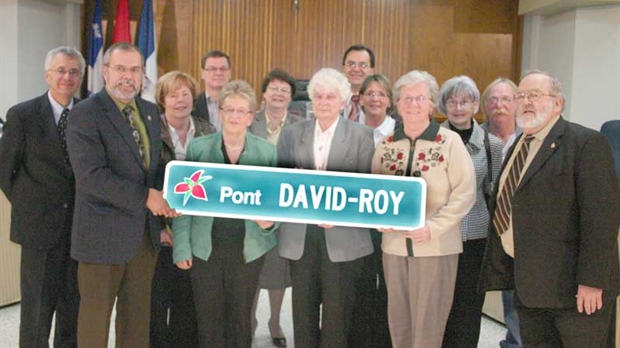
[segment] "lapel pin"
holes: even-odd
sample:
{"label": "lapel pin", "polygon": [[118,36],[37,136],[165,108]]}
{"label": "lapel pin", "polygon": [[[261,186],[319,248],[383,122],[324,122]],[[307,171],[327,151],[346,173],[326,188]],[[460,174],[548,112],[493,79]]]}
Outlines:
{"label": "lapel pin", "polygon": [[555,145],[557,144],[553,143],[549,146],[553,149],[557,146]]}
{"label": "lapel pin", "polygon": [[149,121],[153,120],[152,119],[151,115],[147,115],[147,120]]}

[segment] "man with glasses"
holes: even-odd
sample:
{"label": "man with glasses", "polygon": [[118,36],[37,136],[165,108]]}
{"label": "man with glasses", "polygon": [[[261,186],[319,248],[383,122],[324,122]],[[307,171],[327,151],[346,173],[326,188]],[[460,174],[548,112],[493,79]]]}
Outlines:
{"label": "man with glasses", "polygon": [[224,85],[231,79],[231,68],[230,59],[228,55],[221,51],[213,50],[206,53],[202,60],[202,70],[201,75],[205,88],[205,92],[199,96],[194,105],[193,115],[208,121],[216,128],[218,132],[221,131],[221,120],[219,116],[219,94]]}
{"label": "man with glasses", "polygon": [[[485,130],[501,139],[503,144],[502,151],[502,160],[504,160],[509,149],[513,144],[516,138],[520,136],[521,132],[520,128],[516,125],[515,114],[515,110],[516,104],[514,100],[514,95],[517,91],[517,86],[509,79],[500,77],[487,86],[483,93],[481,100],[483,114],[487,120],[480,126]],[[505,339],[500,341],[500,348],[518,348],[522,347],[522,343],[520,335],[518,316],[514,307],[513,290],[502,291],[502,299],[504,316],[504,320],[506,324],[507,330]]]}
{"label": "man with glasses", "polygon": [[374,73],[375,61],[375,56],[373,50],[366,46],[359,44],[348,47],[343,56],[343,72],[351,85],[351,90],[352,94],[345,106],[343,114],[349,119],[364,124],[365,116],[361,108],[359,91],[366,77]]}
{"label": "man with glasses", "polygon": [[480,287],[483,291],[515,289],[514,299],[520,322],[521,336],[525,347],[603,347],[606,341],[619,288],[618,246],[617,239],[620,222],[620,190],[614,170],[610,146],[603,135],[595,131],[567,121],[561,115],[564,105],[560,82],[549,74],[534,70],[524,76],[515,95],[517,124],[523,132],[509,152],[497,188],[497,200],[492,200],[489,208],[493,219],[481,274]]}
{"label": "man with glasses", "polygon": [[10,239],[21,246],[20,284],[21,290],[20,347],[47,347],[54,314],[56,315],[54,341],[54,347],[75,347],[79,296],[76,276],[77,264],[69,255],[74,196],[74,180],[64,141],[69,112],[78,100],[73,97],[81,83],[85,67],[84,57],[75,48],[63,46],[49,50],[45,59],[45,79],[50,89],[40,96],[14,106],[8,110],[4,132],[0,141],[0,188],[12,205]]}
{"label": "man with glasses", "polygon": [[151,294],[151,283],[156,262],[162,221],[157,216],[176,217],[176,212],[169,207],[161,192],[155,189],[163,170],[161,163],[160,117],[158,107],[138,97],[144,72],[144,59],[138,48],[130,43],[116,43],[103,54],[104,89],[81,103],[71,113],[67,136],[68,149],[76,180],[76,199],[72,235],[71,256],[78,261],[78,281],[81,298],[78,322],[78,347],[107,348],[110,317],[116,299],[116,347],[149,348],[149,329]]}

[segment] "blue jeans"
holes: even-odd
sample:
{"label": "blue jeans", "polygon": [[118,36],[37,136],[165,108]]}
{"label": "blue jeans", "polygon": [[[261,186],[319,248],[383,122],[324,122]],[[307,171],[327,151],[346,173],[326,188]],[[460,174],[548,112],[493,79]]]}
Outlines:
{"label": "blue jeans", "polygon": [[522,348],[522,342],[520,334],[519,321],[514,305],[514,291],[510,290],[511,291],[502,291],[502,299],[504,311],[504,319],[507,327],[507,331],[506,338],[500,342],[500,348]]}

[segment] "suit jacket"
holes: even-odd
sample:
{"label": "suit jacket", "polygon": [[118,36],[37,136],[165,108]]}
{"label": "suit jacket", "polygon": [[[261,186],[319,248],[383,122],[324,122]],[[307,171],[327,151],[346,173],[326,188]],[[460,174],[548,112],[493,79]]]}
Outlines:
{"label": "suit jacket", "polygon": [[61,238],[69,238],[73,211],[74,191],[74,180],[71,168],[66,161],[47,92],[41,96],[14,106],[8,110],[4,134],[0,139],[0,188],[12,204],[10,240],[27,248],[46,249],[54,247]]}
{"label": "suit jacket", "polygon": [[[528,307],[543,308],[575,307],[575,296],[579,284],[604,289],[604,298],[615,298],[619,288],[619,274],[617,237],[620,224],[620,192],[613,166],[610,148],[605,138],[599,133],[560,118],[550,131],[515,191],[512,203],[512,217],[514,236],[514,259],[505,254],[500,238],[491,223],[489,236],[480,281],[480,288],[485,291],[514,288],[523,304]],[[493,217],[497,201],[491,200],[490,210]],[[508,155],[514,151],[514,144]]]}
{"label": "suit jacket", "polygon": [[[267,122],[265,114],[265,111],[257,112],[252,123],[249,128],[250,132],[260,137],[265,139],[268,137],[267,128]],[[282,128],[286,127],[297,122],[304,120],[303,118],[299,116],[293,115],[289,113],[286,117],[284,124]]]}
{"label": "suit jacket", "polygon": [[[373,134],[371,129],[365,126],[341,117],[335,131],[330,150],[327,166],[327,171],[335,171],[365,173],[370,173],[371,163],[374,150]],[[315,165],[313,151],[315,119],[295,123],[283,129],[280,135],[277,147],[279,166],[289,168],[314,169]],[[369,230],[365,228],[335,226],[325,231],[325,236],[329,258],[333,262],[351,261],[370,254],[374,251]],[[278,246],[280,255],[287,259],[298,260],[303,256],[307,224],[282,223],[280,227]]]}
{"label": "suit jacket", "polygon": [[[184,215],[173,220],[173,234],[174,238],[173,251],[173,262],[188,260],[195,256],[207,262],[212,251],[212,230],[214,217],[206,216],[196,216]],[[261,229],[256,222],[249,220],[244,220],[245,226],[245,233],[243,247],[244,262],[249,263],[259,258],[276,245],[276,239],[273,232],[279,226],[278,222],[269,230]],[[222,151],[222,132],[200,137],[190,142],[187,152],[187,161],[214,163],[225,163],[224,155]],[[246,137],[246,146],[239,159],[238,164],[254,166],[276,166],[277,158],[274,146],[265,140],[247,132]]]}
{"label": "suit jacket", "polygon": [[199,96],[194,103],[192,114],[194,116],[197,118],[205,120],[210,123],[212,124],[210,119],[209,116],[209,111],[207,105],[207,101],[205,93],[204,92],[199,95]]}
{"label": "suit jacket", "polygon": [[146,229],[155,248],[159,248],[159,232],[162,227],[161,220],[154,217],[146,207],[147,196],[150,188],[158,188],[155,183],[158,173],[163,169],[161,157],[160,121],[158,107],[136,96],[136,103],[149,136],[151,161],[148,169],[144,168],[137,146],[128,123],[105,89],[77,105],[71,112],[67,135],[67,145],[76,180],[76,195],[72,237],[71,256],[76,260],[90,263],[121,264],[128,262],[137,253]]}

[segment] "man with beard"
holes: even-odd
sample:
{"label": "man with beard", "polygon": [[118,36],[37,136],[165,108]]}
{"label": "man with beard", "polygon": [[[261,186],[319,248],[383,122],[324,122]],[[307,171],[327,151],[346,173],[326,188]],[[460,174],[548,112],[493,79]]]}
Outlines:
{"label": "man with beard", "polygon": [[78,282],[81,298],[78,321],[78,347],[107,348],[109,323],[113,305],[117,299],[116,347],[149,347],[150,296],[152,279],[162,225],[156,214],[174,218],[176,212],[170,208],[160,192],[155,189],[157,178],[163,169],[160,165],[161,144],[159,111],[155,105],[137,97],[142,81],[144,60],[138,48],[128,43],[116,43],[106,51],[103,58],[104,89],[75,107],[71,113],[67,136],[68,149],[76,180],[76,194],[71,246],[71,256],[78,261]]}
{"label": "man with beard", "polygon": [[497,201],[493,200],[489,206],[493,220],[481,274],[480,287],[483,291],[514,289],[515,306],[520,320],[521,336],[525,347],[604,347],[619,289],[618,249],[617,239],[620,222],[620,191],[614,169],[610,146],[602,134],[565,120],[561,115],[564,105],[560,82],[546,72],[534,71],[524,76],[515,95],[517,124],[524,132],[509,152],[496,192]]}
{"label": "man with beard", "polygon": [[[503,143],[502,154],[502,160],[505,159],[507,151],[513,144],[516,138],[520,136],[521,132],[520,128],[516,125],[515,114],[515,110],[516,104],[514,100],[514,95],[517,91],[517,87],[511,80],[504,78],[498,78],[486,87],[481,99],[482,111],[486,120],[481,126],[485,130],[501,139]],[[522,346],[519,328],[519,320],[514,305],[513,290],[502,291],[502,299],[504,316],[504,320],[506,324],[507,330],[505,339],[500,341],[500,348],[519,348]]]}
{"label": "man with beard", "polygon": [[196,117],[204,119],[208,121],[215,127],[218,132],[221,131],[221,120],[219,116],[219,94],[224,85],[229,82],[231,75],[231,68],[230,59],[228,55],[221,51],[213,50],[206,53],[202,60],[202,70],[201,75],[205,88],[205,92],[200,95],[195,102],[192,114]]}
{"label": "man with beard", "polygon": [[351,86],[351,96],[345,106],[343,113],[344,117],[360,123],[364,124],[365,116],[361,108],[359,92],[360,88],[366,77],[374,73],[375,61],[375,56],[373,50],[361,44],[357,44],[347,48],[343,56],[343,73],[347,78]]}
{"label": "man with beard", "polygon": [[81,83],[85,67],[85,61],[79,51],[72,47],[60,46],[49,51],[45,59],[45,79],[49,87],[47,93],[8,109],[4,134],[0,139],[0,188],[12,205],[10,239],[21,246],[20,282],[21,302],[19,347],[47,347],[53,319],[55,314],[54,347],[76,347],[76,333],[79,299],[76,276],[77,264],[69,255],[74,196],[74,177],[68,160],[64,138],[69,112],[77,101],[74,96]]}

